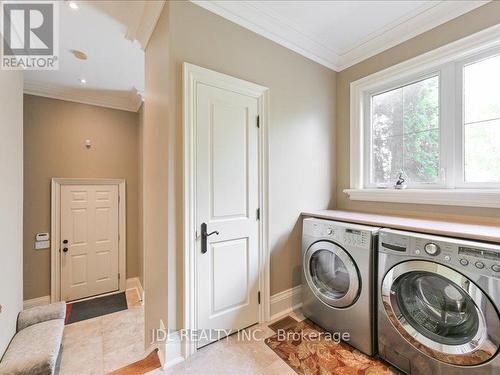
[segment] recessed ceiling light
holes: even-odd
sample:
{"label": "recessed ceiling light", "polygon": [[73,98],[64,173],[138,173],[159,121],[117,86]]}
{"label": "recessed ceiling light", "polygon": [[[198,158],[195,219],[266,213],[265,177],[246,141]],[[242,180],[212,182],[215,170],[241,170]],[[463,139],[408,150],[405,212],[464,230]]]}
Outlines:
{"label": "recessed ceiling light", "polygon": [[81,84],[86,84],[87,83],[86,79],[82,78],[80,78],[79,81]]}
{"label": "recessed ceiling light", "polygon": [[78,4],[74,1],[70,1],[69,0],[68,5],[71,9],[75,10],[79,9],[79,8]]}
{"label": "recessed ceiling light", "polygon": [[88,57],[87,54],[82,51],[78,50],[70,50],[70,51],[74,56],[76,58],[82,60],[87,60]]}

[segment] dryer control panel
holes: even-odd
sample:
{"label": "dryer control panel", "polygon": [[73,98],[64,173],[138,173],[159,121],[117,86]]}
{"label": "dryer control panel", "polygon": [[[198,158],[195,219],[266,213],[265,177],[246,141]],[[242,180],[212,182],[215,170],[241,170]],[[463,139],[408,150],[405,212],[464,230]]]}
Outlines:
{"label": "dryer control panel", "polygon": [[450,265],[459,270],[467,271],[500,278],[500,245],[430,235],[413,233],[387,229],[380,230],[379,241],[379,253],[401,254],[408,258],[423,258],[441,263],[446,265]]}
{"label": "dryer control panel", "polygon": [[346,246],[351,246],[362,248],[367,250],[371,248],[371,242],[372,236],[378,232],[378,228],[372,228],[360,225],[346,223],[342,223],[317,219],[304,219],[304,234],[320,238],[327,238],[339,244]]}
{"label": "dryer control panel", "polygon": [[344,241],[343,241],[346,245],[360,247],[364,248],[368,248],[370,244],[370,233],[365,231],[357,230],[349,228],[344,229]]}

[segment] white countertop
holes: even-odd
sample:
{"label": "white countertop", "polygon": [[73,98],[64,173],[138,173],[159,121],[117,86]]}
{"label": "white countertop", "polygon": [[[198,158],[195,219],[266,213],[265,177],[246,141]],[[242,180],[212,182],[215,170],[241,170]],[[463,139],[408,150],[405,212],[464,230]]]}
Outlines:
{"label": "white countertop", "polygon": [[492,225],[462,223],[449,221],[420,219],[414,218],[395,216],[363,213],[358,212],[335,210],[323,210],[319,211],[302,212],[302,216],[321,218],[383,227],[397,229],[454,237],[500,243],[500,226]]}

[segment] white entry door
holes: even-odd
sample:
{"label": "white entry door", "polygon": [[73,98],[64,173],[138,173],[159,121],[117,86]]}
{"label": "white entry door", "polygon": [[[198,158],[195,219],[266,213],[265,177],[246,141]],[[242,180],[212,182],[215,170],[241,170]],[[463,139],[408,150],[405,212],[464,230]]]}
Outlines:
{"label": "white entry door", "polygon": [[61,185],[61,245],[61,295],[63,300],[70,301],[96,295],[119,290],[119,249],[118,244],[119,226],[118,203],[118,185]]}
{"label": "white entry door", "polygon": [[[197,320],[199,330],[205,330],[242,329],[259,322],[259,239],[258,204],[259,200],[258,169],[258,98],[253,97],[209,85],[198,84],[194,100],[196,160],[195,174],[196,188],[196,223],[198,236],[196,244],[197,270]],[[220,337],[214,336],[198,344],[198,348]],[[214,233],[207,237],[205,250],[203,231],[206,224],[206,233]]]}

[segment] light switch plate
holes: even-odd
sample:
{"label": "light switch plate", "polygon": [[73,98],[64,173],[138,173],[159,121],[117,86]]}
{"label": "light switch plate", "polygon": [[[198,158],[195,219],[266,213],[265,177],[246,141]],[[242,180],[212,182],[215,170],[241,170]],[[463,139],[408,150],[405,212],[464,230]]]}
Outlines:
{"label": "light switch plate", "polygon": [[38,241],[36,242],[35,243],[35,249],[37,249],[37,250],[50,248],[50,241]]}
{"label": "light switch plate", "polygon": [[49,234],[50,233],[39,233],[37,234],[36,235],[36,241],[46,241],[50,239]]}

